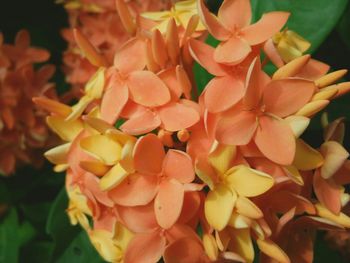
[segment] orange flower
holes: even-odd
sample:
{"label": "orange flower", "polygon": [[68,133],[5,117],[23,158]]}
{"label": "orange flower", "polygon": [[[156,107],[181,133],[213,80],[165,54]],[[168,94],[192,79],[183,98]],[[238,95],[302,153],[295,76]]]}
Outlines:
{"label": "orange flower", "polygon": [[255,46],[264,42],[280,31],[287,21],[290,13],[282,12],[271,12],[263,15],[261,19],[257,23],[250,25],[251,19],[251,6],[249,0],[224,0],[224,1],[219,10],[217,17],[210,13],[205,6],[203,0],[198,0],[199,13],[203,22],[206,26],[209,32],[216,38],[221,41],[222,41],[216,49],[214,55],[214,57],[217,62],[231,65],[240,63],[249,55],[252,50],[251,46]]}

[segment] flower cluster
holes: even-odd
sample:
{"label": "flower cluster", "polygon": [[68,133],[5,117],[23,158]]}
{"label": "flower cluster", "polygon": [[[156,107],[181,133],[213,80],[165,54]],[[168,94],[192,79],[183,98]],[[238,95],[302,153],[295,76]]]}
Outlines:
{"label": "flower cluster", "polygon": [[[110,262],[156,262],[163,257],[165,262],[253,262],[255,256],[254,243],[260,251],[260,262],[313,262],[314,233],[317,229],[340,230],[350,227],[350,219],[341,209],[350,201],[344,186],[350,182],[348,152],[343,148],[344,126],[343,118],[330,122],[324,117],[324,143],[317,149],[310,146],[300,137],[308,126],[312,117],[323,109],[334,99],[349,91],[350,83],[336,83],[347,72],[343,70],[328,73],[329,66],[302,53],[309,48],[308,42],[294,32],[283,29],[290,14],[285,12],[271,12],[263,15],[258,22],[251,24],[251,8],[249,0],[224,0],[217,16],[209,12],[203,0],[190,0],[177,2],[169,11],[145,13],[135,17],[129,5],[119,0],[116,5],[123,25],[131,37],[117,49],[112,60],[102,52],[91,36],[87,37],[77,28],[74,32],[75,40],[85,58],[98,69],[84,86],[84,94],[74,106],[67,106],[43,97],[36,102],[50,112],[47,123],[66,143],[47,152],[46,157],[55,164],[55,171],[66,171],[66,187],[69,198],[68,214],[72,223],[81,225],[87,232],[92,243],[104,259]],[[193,71],[194,60],[214,76],[199,97],[196,93]],[[207,31],[221,42],[216,48],[207,45],[203,40]],[[269,60],[279,68],[270,76],[263,70]],[[259,57],[263,51],[264,61]]]}
{"label": "flower cluster", "polygon": [[16,163],[32,163],[36,166],[40,165],[43,161],[42,155],[45,148],[52,147],[52,144],[48,145],[49,140],[49,132],[45,122],[45,114],[42,110],[38,110],[32,102],[32,96],[47,96],[56,100],[56,96],[53,84],[48,82],[56,68],[52,65],[44,65],[38,69],[34,68],[34,63],[41,63],[48,60],[49,54],[46,50],[30,47],[30,37],[28,31],[22,30],[16,36],[14,45],[4,43],[3,35],[0,32],[0,143],[0,174],[5,175],[10,175],[15,171]]}
{"label": "flower cluster", "polygon": [[[77,28],[88,37],[91,42],[104,56],[108,62],[112,63],[114,55],[118,48],[130,38],[129,32],[124,30],[123,23],[128,23],[128,20],[123,20],[124,10],[119,8],[117,13],[116,6],[121,1],[107,0],[60,0],[56,2],[63,4],[68,14],[70,28],[62,30],[62,35],[68,44],[68,48],[65,52],[63,57],[64,67],[67,82],[71,84],[73,88],[71,92],[65,95],[66,100],[76,97],[80,97],[81,93],[80,90],[96,70],[95,66],[81,56],[81,52],[77,46],[72,33],[72,28]],[[131,14],[135,18],[139,13],[147,11],[158,11],[169,8],[171,0],[133,0],[126,2]]]}

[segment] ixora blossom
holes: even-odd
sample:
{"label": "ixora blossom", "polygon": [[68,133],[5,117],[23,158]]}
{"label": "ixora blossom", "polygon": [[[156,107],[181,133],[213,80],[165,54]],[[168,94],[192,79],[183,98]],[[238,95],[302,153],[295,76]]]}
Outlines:
{"label": "ixora blossom", "polygon": [[34,96],[46,96],[53,99],[57,99],[53,84],[48,82],[55,70],[55,66],[47,64],[35,70],[35,63],[41,63],[47,61],[50,55],[46,50],[33,47],[30,47],[30,37],[28,31],[22,30],[17,33],[14,45],[4,43],[4,37],[0,32],[0,140],[1,144],[0,151],[0,175],[11,175],[15,170],[17,164],[33,163],[35,166],[39,166],[43,163],[42,154],[44,150],[52,146],[52,137],[45,123],[45,113],[35,107],[31,99]]}
{"label": "ixora blossom", "polygon": [[[347,71],[341,70],[329,73],[329,66],[303,54],[309,47],[308,42],[295,33],[283,28],[289,16],[287,12],[273,12],[265,14],[257,23],[251,24],[250,0],[224,0],[217,16],[209,12],[203,1],[181,1],[163,11],[141,13],[135,12],[134,5],[142,2],[117,0],[116,9],[123,27],[116,44],[107,54],[104,49],[111,34],[98,29],[99,37],[92,33],[97,25],[105,30],[109,24],[102,19],[83,29],[79,26],[70,34],[80,60],[84,60],[91,70],[80,82],[84,87],[77,103],[69,106],[44,97],[33,99],[37,104],[50,113],[46,120],[48,125],[63,140],[63,144],[46,152],[45,156],[55,165],[55,171],[66,171],[66,189],[69,197],[68,214],[72,224],[80,224],[87,232],[93,245],[103,258],[110,262],[139,263],[153,263],[163,259],[166,263],[187,262],[253,262],[259,249],[260,262],[313,262],[314,233],[318,230],[342,231],[350,227],[350,218],[345,211],[350,199],[345,187],[350,181],[348,153],[342,145],[344,134],[343,118],[330,123],[323,117],[325,142],[318,148],[314,148],[301,138],[312,117],[326,107],[332,100],[350,91],[350,83],[337,83]],[[106,11],[114,12],[114,6],[105,1],[98,5],[92,1],[68,1],[65,6],[73,11],[88,10],[100,16]],[[193,71],[194,60],[214,76],[201,95],[197,94]],[[207,30],[220,41],[216,49],[204,43],[203,37]],[[270,61],[279,68],[271,75],[265,72],[265,65]],[[267,55],[262,63],[260,53]]]}

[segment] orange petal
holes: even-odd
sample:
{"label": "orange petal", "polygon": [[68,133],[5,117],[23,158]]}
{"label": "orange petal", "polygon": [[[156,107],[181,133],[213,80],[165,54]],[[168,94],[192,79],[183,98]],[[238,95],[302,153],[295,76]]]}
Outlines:
{"label": "orange petal", "polygon": [[313,184],[315,193],[320,203],[333,213],[335,214],[339,214],[341,210],[341,198],[343,191],[342,186],[341,188],[338,184],[337,186],[330,178],[329,180],[322,178],[319,170],[318,169],[315,173],[313,180]]}
{"label": "orange petal", "polygon": [[258,22],[243,29],[242,30],[242,37],[251,45],[256,45],[261,43],[271,38],[275,34],[280,31],[287,21],[290,14],[286,12],[269,12],[271,13],[264,14]]}
{"label": "orange petal", "polygon": [[297,77],[303,78],[306,79],[315,80],[323,76],[329,71],[330,67],[330,66],[322,62],[318,61],[314,59],[310,59],[309,61],[298,74]]}
{"label": "orange petal", "polygon": [[77,44],[91,64],[98,67],[104,67],[108,65],[107,61],[106,60],[95,48],[90,42],[78,29],[74,29],[73,31],[75,40]]}
{"label": "orange petal", "polygon": [[110,124],[114,124],[117,120],[118,119],[121,112],[128,101],[129,95],[127,86],[121,83],[117,82],[115,82],[106,90],[103,96],[101,104],[101,118]]}
{"label": "orange petal", "polygon": [[137,135],[144,134],[150,132],[160,126],[161,122],[161,121],[158,115],[153,112],[149,110],[146,110],[146,111],[130,119],[123,124],[120,128],[122,131],[131,135]]}
{"label": "orange petal", "polygon": [[128,176],[123,182],[113,189],[108,192],[109,198],[119,205],[126,206],[137,206],[146,205],[152,201],[156,195],[157,191],[158,184],[157,180],[158,180],[156,176],[146,176],[138,174],[134,174]]}
{"label": "orange petal", "polygon": [[147,234],[139,234],[134,237],[130,242],[125,253],[123,262],[127,263],[146,262],[144,263],[158,262],[161,258],[163,254],[166,244],[165,237],[161,235],[157,230],[155,232]]}
{"label": "orange petal", "polygon": [[183,203],[184,195],[184,189],[182,185],[178,181],[174,180],[164,180],[159,186],[159,190],[157,195],[155,199],[154,205],[156,217],[158,223],[163,229],[167,229],[171,227],[175,224],[179,217],[181,213]]}
{"label": "orange petal", "polygon": [[142,233],[149,232],[158,228],[159,227],[155,217],[154,208],[154,203],[152,202],[147,205],[143,206],[129,207],[119,206],[117,209],[118,214],[122,223],[130,230],[136,233]]}
{"label": "orange petal", "polygon": [[180,103],[169,103],[169,104],[159,109],[158,112],[165,130],[170,131],[177,131],[185,129],[191,127],[199,121],[200,117],[197,111],[190,107]]}
{"label": "orange petal", "polygon": [[157,174],[161,172],[163,163],[165,157],[165,153],[163,145],[157,136],[153,134],[148,134],[148,135],[141,137],[137,142],[134,149],[134,154],[133,152],[135,170],[144,174]]}
{"label": "orange petal", "polygon": [[130,74],[128,79],[127,84],[130,90],[131,98],[137,103],[147,107],[156,107],[161,106],[169,102],[171,97],[169,91],[167,87],[158,76],[153,73],[149,71],[135,71]]}
{"label": "orange petal", "polygon": [[265,104],[266,108],[266,112],[269,112],[283,118],[284,117],[291,115],[296,112],[301,108],[308,102],[310,101],[316,89],[315,84],[311,81],[300,79],[285,79],[283,80],[278,80],[272,81],[265,87],[264,92],[263,100]]}
{"label": "orange petal", "polygon": [[171,149],[166,154],[163,166],[163,174],[170,178],[173,178],[177,180],[182,183],[189,183],[193,181],[195,176],[191,157],[185,153],[181,151]]}
{"label": "orange petal", "polygon": [[116,9],[118,13],[120,19],[124,27],[127,31],[129,34],[133,35],[136,31],[136,25],[127,5],[124,1],[125,0],[116,0]]}
{"label": "orange petal", "polygon": [[209,45],[195,39],[191,39],[189,42],[189,46],[192,57],[204,68],[211,74],[215,76],[223,76],[227,75],[226,67],[224,65],[217,63],[214,59],[214,53],[215,49]]}
{"label": "orange petal", "polygon": [[218,124],[216,132],[216,139],[221,143],[231,145],[244,145],[248,144],[251,140],[256,130],[258,125],[255,114],[251,112],[247,111],[243,111],[230,118],[223,118]]}
{"label": "orange petal", "polygon": [[296,145],[295,138],[293,132],[288,124],[283,121],[270,116],[263,116],[259,118],[259,125],[255,137],[255,142],[261,152],[269,159],[279,164],[286,165],[292,164],[295,154],[296,149]]}
{"label": "orange petal", "polygon": [[127,74],[133,71],[140,70],[144,69],[146,62],[146,45],[144,41],[140,39],[136,38],[132,38],[121,47],[117,52],[114,58],[114,66],[120,71],[124,74]]}
{"label": "orange petal", "polygon": [[33,97],[33,102],[40,107],[48,111],[48,112],[56,114],[62,117],[67,117],[72,111],[72,109],[68,106],[57,101],[42,97],[35,97],[34,99]]}
{"label": "orange petal", "polygon": [[168,24],[166,35],[166,42],[167,50],[169,57],[173,64],[177,65],[178,63],[179,56],[180,52],[179,39],[179,35],[176,24],[175,19],[171,19]]}
{"label": "orange petal", "polygon": [[230,65],[234,65],[239,63],[243,61],[248,55],[251,51],[251,48],[249,44],[242,39],[238,38],[239,37],[232,36],[225,42],[221,42],[215,50],[214,54],[214,58],[216,62]]}
{"label": "orange petal", "polygon": [[230,108],[234,105],[240,101],[243,96],[245,91],[243,82],[232,76],[228,75],[223,77],[217,77],[211,80],[206,87],[204,95],[204,99],[205,105],[209,112],[216,113],[224,111]]}
{"label": "orange petal", "polygon": [[166,263],[176,263],[180,262],[183,263],[187,263],[202,262],[202,258],[204,257],[204,250],[200,243],[197,240],[189,238],[183,238],[178,240],[177,240],[169,245],[164,252],[163,258]]}
{"label": "orange petal", "polygon": [[164,39],[162,35],[158,29],[156,29],[153,33],[151,42],[152,46],[152,51],[155,61],[161,68],[165,68],[166,63],[168,59],[167,47],[166,46]]}
{"label": "orange petal", "polygon": [[220,22],[228,28],[233,31],[237,28],[241,28],[245,27],[249,25],[251,21],[251,15],[252,17],[250,1],[242,0],[227,0],[225,1],[224,1],[219,10],[218,14],[218,18]]}
{"label": "orange petal", "polygon": [[223,26],[218,20],[216,16],[211,13],[210,12],[207,8],[204,3],[204,0],[199,0],[198,7],[198,12],[201,19],[203,23],[211,34],[212,35],[217,39],[220,40],[227,40],[230,36],[230,31]]}
{"label": "orange petal", "polygon": [[253,60],[253,61],[248,70],[247,74],[245,95],[243,101],[244,107],[246,110],[250,110],[255,109],[259,104],[261,100],[262,94],[262,77],[261,62],[259,57],[258,57]]}

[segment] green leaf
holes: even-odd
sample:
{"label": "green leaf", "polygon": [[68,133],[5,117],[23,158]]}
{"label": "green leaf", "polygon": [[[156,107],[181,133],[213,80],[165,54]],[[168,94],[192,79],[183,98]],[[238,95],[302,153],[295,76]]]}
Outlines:
{"label": "green leaf", "polygon": [[18,228],[18,232],[19,242],[20,246],[21,246],[27,243],[32,240],[35,237],[36,233],[36,229],[33,227],[34,226],[27,221],[24,221]]}
{"label": "green leaf", "polygon": [[20,239],[18,235],[18,216],[16,211],[13,207],[4,219],[0,224],[0,262],[5,262],[14,263],[18,262],[18,258],[19,250]]}
{"label": "green leaf", "polygon": [[71,225],[68,217],[66,213],[66,210],[68,206],[68,198],[65,189],[62,189],[58,195],[51,208],[48,218],[47,222],[46,229],[47,234],[51,235],[55,243],[55,244],[52,256],[53,258],[57,258],[63,251],[65,251],[74,238],[78,235],[80,228],[76,226],[75,227]]}
{"label": "green leaf", "polygon": [[350,26],[350,1],[347,6],[346,10],[343,15],[337,27],[337,29],[342,40],[345,42],[349,49],[350,49],[350,34],[349,30]]}
{"label": "green leaf", "polygon": [[29,243],[22,249],[20,257],[20,262],[40,263],[43,262],[51,262],[51,257],[54,246],[53,242],[43,241],[38,241],[36,242],[31,242]]}
{"label": "green leaf", "polygon": [[92,245],[85,231],[81,231],[70,244],[69,246],[59,258],[55,261],[53,262],[58,263],[72,263],[70,262],[79,263],[100,263],[105,262],[99,255],[95,249]]}
{"label": "green leaf", "polygon": [[287,24],[287,27],[298,33],[313,44],[308,52],[312,53],[319,47],[336,25],[343,13],[347,4],[347,0],[301,0],[251,0],[253,9],[253,20],[257,21],[264,13],[272,11],[287,11],[291,13],[291,15]]}

